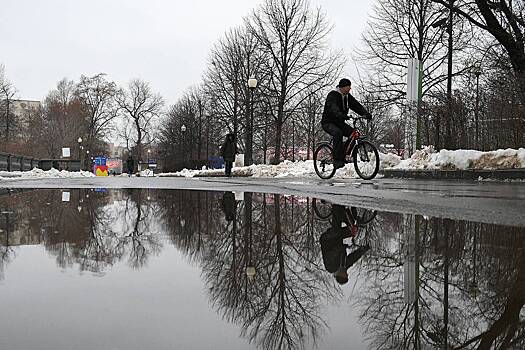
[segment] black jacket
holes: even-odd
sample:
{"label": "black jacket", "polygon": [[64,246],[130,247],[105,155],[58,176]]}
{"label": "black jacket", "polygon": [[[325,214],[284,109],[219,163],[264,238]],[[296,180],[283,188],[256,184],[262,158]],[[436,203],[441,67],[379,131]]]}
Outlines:
{"label": "black jacket", "polygon": [[327,96],[323,111],[321,123],[323,124],[328,123],[332,123],[342,128],[346,119],[347,119],[348,112],[349,108],[361,116],[367,113],[366,109],[350,94],[346,95],[348,100],[346,108],[344,108],[343,103],[343,99],[344,97],[339,91],[333,90]]}
{"label": "black jacket", "polygon": [[128,171],[133,171],[134,166],[134,162],[133,157],[132,159],[131,157],[127,159],[127,167]]}
{"label": "black jacket", "polygon": [[234,141],[232,136],[228,135],[227,135],[226,139],[221,148],[221,154],[225,161],[231,161],[231,162],[235,161],[235,156],[238,152],[237,146]]}

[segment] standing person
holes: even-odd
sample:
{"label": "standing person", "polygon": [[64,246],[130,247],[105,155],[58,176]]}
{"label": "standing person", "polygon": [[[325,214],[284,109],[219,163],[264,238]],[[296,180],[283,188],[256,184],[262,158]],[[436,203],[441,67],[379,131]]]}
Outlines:
{"label": "standing person", "polygon": [[333,137],[334,157],[334,166],[336,169],[345,166],[345,158],[343,146],[343,136],[350,137],[354,128],[344,122],[349,119],[348,115],[349,109],[368,119],[372,118],[371,114],[349,93],[351,89],[351,83],[349,79],[344,78],[339,81],[336,90],[331,91],[327,96],[323,111],[321,123],[324,130]]}
{"label": "standing person", "polygon": [[132,156],[133,155],[129,155],[129,156],[127,160],[127,169],[128,177],[131,177],[133,172],[134,166],[134,160]]}
{"label": "standing person", "polygon": [[238,150],[234,138],[234,134],[228,133],[226,137],[225,141],[221,147],[221,154],[225,162],[225,175],[231,178],[231,172],[233,164],[235,160],[235,156]]}

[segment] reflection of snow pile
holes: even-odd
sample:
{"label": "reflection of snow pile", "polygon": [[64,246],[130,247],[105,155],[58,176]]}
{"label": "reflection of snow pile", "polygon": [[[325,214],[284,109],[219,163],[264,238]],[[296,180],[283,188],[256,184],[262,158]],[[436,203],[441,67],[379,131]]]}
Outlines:
{"label": "reflection of snow pile", "polygon": [[430,146],[414,153],[410,159],[400,161],[396,166],[393,166],[394,169],[436,169],[447,170],[484,169],[488,170],[505,169],[525,168],[525,149],[521,148],[517,150],[513,149],[498,150],[486,152],[471,150],[456,150],[452,151],[446,150],[442,150],[436,153]]}
{"label": "reflection of snow pile", "polygon": [[12,172],[4,171],[0,171],[0,179],[16,179],[21,178],[21,179],[44,178],[67,178],[90,177],[96,176],[90,172],[85,171],[75,172],[70,172],[64,170],[60,171],[53,168],[50,170],[45,171],[40,169],[34,168],[33,170],[24,172],[18,171],[10,171]]}
{"label": "reflection of snow pile", "polygon": [[[286,160],[276,165],[271,165],[265,164],[253,165],[242,167],[234,167],[231,173],[235,176],[249,176],[261,178],[269,178],[273,177],[280,178],[305,177],[317,177],[314,169],[313,160],[299,161],[294,162]],[[178,176],[183,177],[206,176],[224,176],[224,169],[198,170],[193,170],[183,169],[182,171],[171,173],[167,173],[159,174],[159,176]],[[380,169],[398,164],[401,160],[398,156],[391,154],[384,154],[380,153]],[[339,178],[358,177],[355,172],[353,163],[352,163],[337,171],[334,177]]]}

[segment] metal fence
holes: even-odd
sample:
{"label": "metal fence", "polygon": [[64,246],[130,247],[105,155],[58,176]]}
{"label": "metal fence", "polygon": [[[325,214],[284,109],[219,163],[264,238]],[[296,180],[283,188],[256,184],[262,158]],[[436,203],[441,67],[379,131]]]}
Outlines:
{"label": "metal fence", "polygon": [[43,170],[49,170],[52,168],[59,170],[80,171],[81,165],[80,160],[68,159],[39,159],[31,157],[7,153],[0,152],[0,171],[29,171],[35,168],[39,168]]}
{"label": "metal fence", "polygon": [[39,160],[35,158],[31,157],[18,155],[14,154],[4,153],[0,152],[0,171],[29,171],[36,167],[39,168]]}

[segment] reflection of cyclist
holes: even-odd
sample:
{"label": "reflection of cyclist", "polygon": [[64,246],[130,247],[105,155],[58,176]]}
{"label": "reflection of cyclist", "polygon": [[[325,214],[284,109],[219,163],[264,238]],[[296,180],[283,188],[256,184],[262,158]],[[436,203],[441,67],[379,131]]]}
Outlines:
{"label": "reflection of cyclist", "polygon": [[354,219],[351,216],[351,211],[346,210],[344,206],[334,204],[332,207],[332,212],[331,227],[326,230],[320,237],[320,241],[323,260],[324,265],[327,271],[333,274],[336,280],[340,284],[344,284],[348,282],[348,274],[347,270],[362,257],[369,247],[359,247],[347,254],[348,245],[343,242],[344,238],[355,237],[357,233],[357,226]]}
{"label": "reflection of cyclist", "polygon": [[368,119],[372,118],[371,114],[349,93],[351,89],[351,81],[345,78],[340,80],[336,90],[331,91],[327,96],[323,111],[321,123],[324,130],[333,137],[334,157],[334,167],[337,168],[343,167],[345,158],[343,146],[343,136],[350,137],[354,128],[344,122],[349,119],[348,114],[349,109]]}

